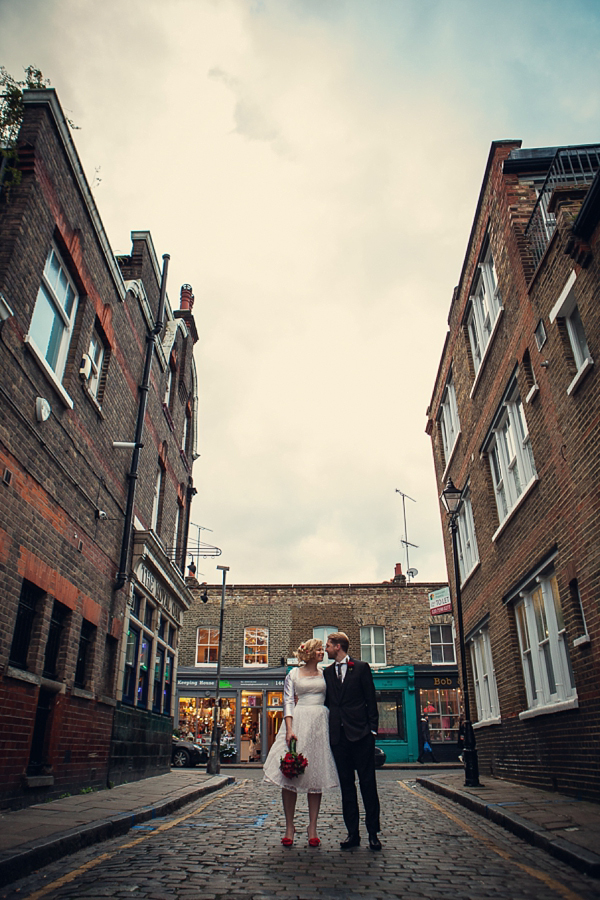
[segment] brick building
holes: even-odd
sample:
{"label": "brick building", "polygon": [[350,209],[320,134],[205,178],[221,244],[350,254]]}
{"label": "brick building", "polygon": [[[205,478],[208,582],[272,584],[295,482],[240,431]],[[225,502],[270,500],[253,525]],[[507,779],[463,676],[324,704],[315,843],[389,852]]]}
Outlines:
{"label": "brick building", "polygon": [[16,806],[70,790],[156,774],[169,767],[174,693],[171,688],[182,614],[192,600],[183,577],[196,442],[197,393],[193,349],[197,335],[192,313],[193,295],[187,284],[182,290],[181,309],[173,312],[165,294],[163,315],[159,312],[166,268],[161,273],[149,232],[133,232],[131,256],[114,257],[55,91],[49,89],[24,92],[24,115],[18,139],[18,166],[22,180],[0,194],[0,585],[2,595],[0,648],[0,802]]}
{"label": "brick building", "polygon": [[[522,149],[519,141],[501,141],[492,144],[458,287],[451,302],[448,331],[428,413],[439,493],[449,477],[463,492],[458,524],[459,563],[469,675],[481,772],[600,799],[598,740],[600,736],[600,692],[597,681],[600,659],[599,445],[600,389],[594,362],[600,352],[600,246],[599,242],[600,146]],[[445,534],[449,573],[453,572],[450,533]]]}
{"label": "brick building", "polygon": [[[281,723],[283,682],[294,652],[302,641],[314,636],[325,641],[328,633],[343,629],[350,638],[350,653],[371,663],[379,696],[380,722],[379,744],[384,748],[389,760],[415,760],[419,754],[417,721],[427,704],[436,707],[429,720],[439,759],[456,758],[456,740],[460,705],[451,615],[429,616],[429,594],[443,585],[407,583],[398,564],[393,581],[373,584],[227,585],[223,640],[221,691],[225,729],[242,760],[253,751],[248,738],[252,730],[260,735],[260,756],[264,759]],[[220,585],[201,585],[188,578],[194,600],[185,617],[181,635],[177,687],[180,731],[206,741],[210,732],[219,637]]]}

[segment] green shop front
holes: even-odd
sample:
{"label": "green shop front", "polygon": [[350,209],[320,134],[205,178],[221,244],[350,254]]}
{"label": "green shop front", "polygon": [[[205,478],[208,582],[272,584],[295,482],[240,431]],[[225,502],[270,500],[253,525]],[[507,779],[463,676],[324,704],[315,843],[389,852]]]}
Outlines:
{"label": "green shop front", "polygon": [[380,668],[373,671],[379,714],[379,730],[376,744],[385,752],[388,763],[411,762],[417,761],[419,753],[418,725],[415,713],[415,678],[413,665]]}

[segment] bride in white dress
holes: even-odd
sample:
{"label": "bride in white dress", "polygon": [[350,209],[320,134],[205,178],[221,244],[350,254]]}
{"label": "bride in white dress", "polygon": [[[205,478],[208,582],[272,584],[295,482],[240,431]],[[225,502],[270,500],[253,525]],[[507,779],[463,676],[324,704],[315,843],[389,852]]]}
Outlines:
{"label": "bride in white dress", "polygon": [[[318,666],[325,656],[321,640],[311,639],[301,644],[296,653],[300,666],[291,670],[284,682],[284,715],[285,727],[281,727],[264,764],[264,780],[282,788],[282,799],[287,828],[281,843],[286,847],[292,847],[294,838],[294,815],[298,791],[307,794],[309,815],[308,838],[310,847],[318,847],[320,843],[317,833],[317,820],[323,791],[338,788],[339,784],[336,765],[330,748],[329,733],[329,711],[324,705],[326,689],[324,677]],[[293,779],[286,778],[280,770],[280,761],[288,750],[290,741],[295,738],[297,742],[297,752],[304,754],[309,764],[302,774]]]}

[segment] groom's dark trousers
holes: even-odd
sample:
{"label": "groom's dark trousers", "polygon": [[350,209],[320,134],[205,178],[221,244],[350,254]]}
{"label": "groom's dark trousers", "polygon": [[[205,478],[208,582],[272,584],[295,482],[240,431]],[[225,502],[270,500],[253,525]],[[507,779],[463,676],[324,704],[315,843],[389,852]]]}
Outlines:
{"label": "groom's dark trousers", "polygon": [[380,831],[379,808],[374,761],[375,736],[369,734],[357,741],[348,741],[342,726],[339,742],[331,748],[339,775],[342,800],[342,814],[349,835],[358,834],[360,817],[355,780],[355,770],[358,776],[365,813],[365,822],[368,834],[376,834]]}

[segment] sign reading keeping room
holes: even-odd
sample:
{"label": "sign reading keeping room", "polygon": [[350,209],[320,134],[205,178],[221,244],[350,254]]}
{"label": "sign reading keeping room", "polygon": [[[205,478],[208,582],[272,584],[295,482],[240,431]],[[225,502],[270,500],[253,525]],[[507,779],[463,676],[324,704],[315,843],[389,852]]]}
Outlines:
{"label": "sign reading keeping room", "polygon": [[429,593],[430,615],[437,615],[447,613],[452,613],[452,606],[449,588],[447,586],[436,591]]}
{"label": "sign reading keeping room", "polygon": [[141,562],[137,569],[137,576],[140,582],[156,600],[162,606],[170,613],[177,622],[181,623],[182,619],[182,613],[179,606],[150,570]]}

